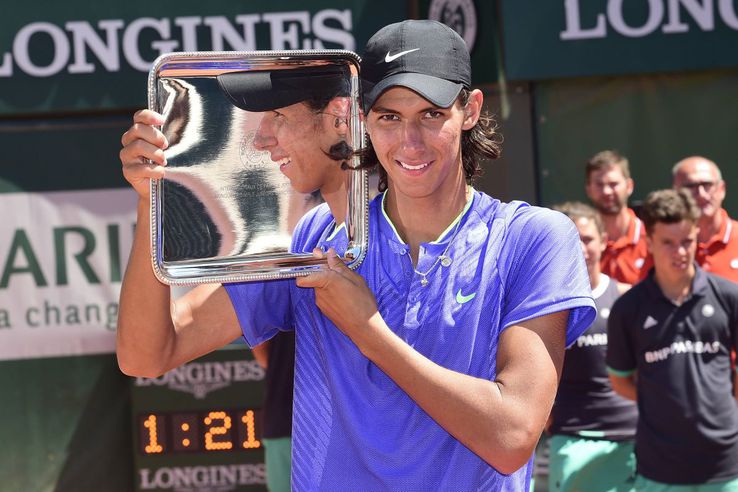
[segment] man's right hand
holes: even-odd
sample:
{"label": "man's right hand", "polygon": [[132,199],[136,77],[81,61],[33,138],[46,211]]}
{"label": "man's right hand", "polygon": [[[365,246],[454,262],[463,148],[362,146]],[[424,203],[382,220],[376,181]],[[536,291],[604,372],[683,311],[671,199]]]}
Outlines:
{"label": "man's right hand", "polygon": [[132,185],[141,198],[148,200],[150,194],[149,179],[162,179],[165,173],[166,159],[164,151],[168,146],[167,138],[155,127],[164,124],[164,117],[158,113],[147,109],[134,113],[133,124],[123,135],[121,141],[123,147],[120,152],[120,158],[125,179]]}

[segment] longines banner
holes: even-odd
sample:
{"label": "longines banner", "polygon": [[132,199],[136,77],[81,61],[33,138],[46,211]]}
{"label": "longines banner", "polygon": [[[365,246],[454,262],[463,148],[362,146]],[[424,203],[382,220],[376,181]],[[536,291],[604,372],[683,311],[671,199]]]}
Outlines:
{"label": "longines banner", "polygon": [[533,0],[503,0],[504,51],[506,75],[510,79],[530,80],[595,75],[607,75],[738,67],[738,2],[734,0],[559,0],[544,2]]}
{"label": "longines banner", "polygon": [[4,214],[0,226],[0,360],[113,352],[114,348],[121,278],[132,242],[136,197],[131,189],[34,193],[8,193],[0,195],[3,210],[13,212]]}
{"label": "longines banner", "polygon": [[271,2],[267,0],[255,2],[220,0],[205,2],[190,0],[163,0],[155,2],[118,3],[73,1],[69,2],[43,2],[32,0],[15,5],[12,14],[0,17],[0,115],[77,110],[141,107],[146,103],[146,73],[157,56],[166,52],[205,50],[274,50],[331,48],[357,50],[380,26],[406,17],[406,3],[393,0],[318,0],[307,3],[294,0]]}

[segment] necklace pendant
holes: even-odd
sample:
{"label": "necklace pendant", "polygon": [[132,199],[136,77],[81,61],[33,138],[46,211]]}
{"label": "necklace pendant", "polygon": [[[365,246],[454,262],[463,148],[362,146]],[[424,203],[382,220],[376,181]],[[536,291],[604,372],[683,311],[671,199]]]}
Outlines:
{"label": "necklace pendant", "polygon": [[420,283],[422,287],[426,287],[427,286],[429,282],[425,276],[423,276]]}
{"label": "necklace pendant", "polygon": [[450,257],[443,255],[439,258],[441,258],[441,265],[444,267],[448,267],[451,265],[452,261],[452,260]]}

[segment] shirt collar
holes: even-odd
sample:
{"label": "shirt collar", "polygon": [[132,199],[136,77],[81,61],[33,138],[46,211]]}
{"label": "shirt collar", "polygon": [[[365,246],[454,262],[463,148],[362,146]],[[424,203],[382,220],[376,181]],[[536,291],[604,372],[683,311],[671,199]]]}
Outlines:
{"label": "shirt collar", "polygon": [[725,245],[726,244],[728,243],[732,233],[733,223],[731,219],[727,216],[727,212],[725,212],[725,221],[726,225],[725,227],[725,231],[722,237],[722,241]]}
{"label": "shirt collar", "polygon": [[632,238],[631,243],[636,244],[640,241],[644,228],[643,223],[635,214],[632,210],[630,211],[633,212],[632,219],[633,219],[631,223],[633,231],[631,235],[629,227],[629,236]]}
{"label": "shirt collar", "polygon": [[626,234],[622,237],[614,241],[608,241],[607,244],[608,248],[612,248],[619,249],[631,244],[635,245],[639,243],[644,232],[644,227],[642,222],[631,208],[626,208],[629,218],[629,222]]}
{"label": "shirt collar", "polygon": [[721,216],[722,220],[722,224],[719,231],[714,235],[705,243],[701,243],[701,246],[705,247],[717,242],[720,242],[724,244],[728,243],[732,234],[733,222],[728,215],[727,211],[722,208],[718,212]]}
{"label": "shirt collar", "polygon": [[607,289],[611,281],[612,281],[610,277],[605,274],[600,273],[598,285],[592,291],[592,296],[595,300],[602,296]]}
{"label": "shirt collar", "polygon": [[707,274],[699,265],[695,264],[696,274],[693,280],[692,293],[694,295],[703,295],[706,290],[707,290],[708,286],[707,278]]}
{"label": "shirt collar", "polygon": [[[707,274],[700,266],[695,263],[695,276],[692,282],[692,290],[688,298],[685,299],[685,303],[695,296],[703,296],[708,287]],[[652,267],[645,279],[647,290],[652,297],[656,299],[661,298],[671,303],[672,301],[670,300],[664,295],[655,279],[655,268]]]}
{"label": "shirt collar", "polygon": [[[380,232],[388,241],[392,250],[397,253],[405,252],[410,248],[403,240],[386,212],[385,207],[386,191],[377,197],[380,217]],[[458,228],[462,226],[461,222],[464,220],[475,199],[476,191],[470,185],[467,201],[464,207],[457,217],[452,222],[439,236],[436,240],[428,243],[422,243],[427,247],[429,251],[433,251],[439,247],[443,248],[451,240]]]}
{"label": "shirt collar", "polygon": [[343,254],[347,248],[348,244],[348,232],[345,223],[338,225],[336,225],[335,221],[331,221],[321,235],[319,243],[324,250],[326,250],[332,247],[338,254]]}

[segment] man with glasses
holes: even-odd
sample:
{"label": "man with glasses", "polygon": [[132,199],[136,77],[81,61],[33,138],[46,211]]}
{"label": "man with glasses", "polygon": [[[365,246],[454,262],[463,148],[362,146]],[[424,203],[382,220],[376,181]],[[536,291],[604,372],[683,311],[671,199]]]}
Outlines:
{"label": "man with glasses", "polygon": [[679,161],[672,169],[674,189],[685,189],[690,192],[700,210],[698,242],[696,261],[703,269],[738,283],[738,223],[730,218],[722,205],[726,191],[720,170],[714,162],[699,156],[692,156]]}

